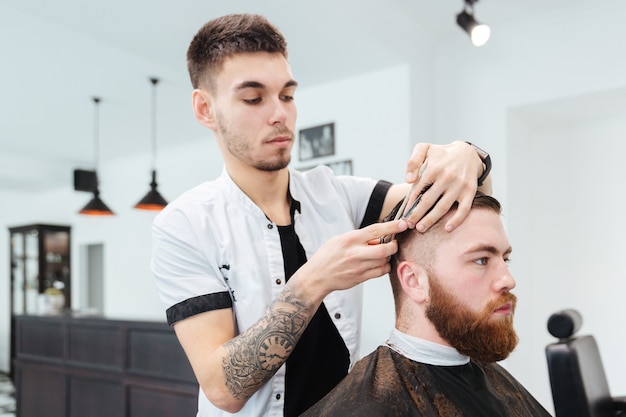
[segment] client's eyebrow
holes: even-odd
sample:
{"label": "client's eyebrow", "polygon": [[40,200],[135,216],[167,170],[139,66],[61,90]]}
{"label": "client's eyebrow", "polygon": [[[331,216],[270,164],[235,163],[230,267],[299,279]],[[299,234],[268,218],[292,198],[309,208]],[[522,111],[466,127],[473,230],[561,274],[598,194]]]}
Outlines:
{"label": "client's eyebrow", "polygon": [[483,251],[488,252],[494,255],[498,255],[501,254],[504,256],[510,255],[512,251],[512,247],[510,246],[503,252],[502,252],[494,246],[493,245],[483,244],[479,244],[477,245],[469,248],[466,252],[467,253],[482,252]]}

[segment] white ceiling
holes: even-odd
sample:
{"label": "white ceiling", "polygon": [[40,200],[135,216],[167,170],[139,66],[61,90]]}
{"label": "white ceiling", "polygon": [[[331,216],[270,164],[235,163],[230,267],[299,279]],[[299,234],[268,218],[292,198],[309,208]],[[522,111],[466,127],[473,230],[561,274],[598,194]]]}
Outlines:
{"label": "white ceiling", "polygon": [[[357,2],[322,0],[303,2],[288,0],[234,0],[221,2],[204,0],[110,0],[103,2],[80,0],[0,0],[0,189],[30,191],[71,184],[73,168],[94,168],[93,96],[100,96],[100,160],[125,154],[143,152],[150,148],[151,75],[161,78],[157,91],[159,147],[208,137],[208,133],[194,121],[190,107],[190,87],[185,66],[186,48],[193,35],[206,20],[226,13],[248,12],[264,14],[284,32],[290,46],[290,59],[296,79],[303,88],[407,62],[416,41],[436,44],[439,40],[466,36],[455,24],[455,16],[462,8],[462,0],[361,0]],[[475,6],[477,19],[494,26],[581,5],[590,0],[482,0]]]}

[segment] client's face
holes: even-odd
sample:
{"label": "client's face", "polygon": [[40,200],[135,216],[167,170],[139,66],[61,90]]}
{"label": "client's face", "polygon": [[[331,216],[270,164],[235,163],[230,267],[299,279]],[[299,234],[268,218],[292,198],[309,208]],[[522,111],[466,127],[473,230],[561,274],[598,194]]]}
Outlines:
{"label": "client's face", "polygon": [[426,310],[427,317],[433,324],[441,337],[460,352],[475,359],[492,362],[504,359],[513,351],[518,341],[513,325],[513,316],[517,298],[509,292],[515,286],[515,282],[510,274],[507,263],[511,249],[498,214],[486,209],[474,209],[460,226],[446,239],[442,241],[436,251],[435,260],[429,271],[429,304]]}

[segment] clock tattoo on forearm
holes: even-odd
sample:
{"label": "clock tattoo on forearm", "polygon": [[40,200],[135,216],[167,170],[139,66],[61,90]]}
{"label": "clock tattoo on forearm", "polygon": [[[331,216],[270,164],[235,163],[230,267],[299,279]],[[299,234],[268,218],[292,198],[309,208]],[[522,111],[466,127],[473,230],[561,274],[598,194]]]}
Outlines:
{"label": "clock tattoo on forearm", "polygon": [[226,386],[235,399],[246,399],[253,395],[262,385],[266,383],[285,362],[295,346],[315,312],[314,308],[296,297],[287,286],[268,309],[263,317],[255,325],[239,336],[224,344],[228,354],[222,360]]}

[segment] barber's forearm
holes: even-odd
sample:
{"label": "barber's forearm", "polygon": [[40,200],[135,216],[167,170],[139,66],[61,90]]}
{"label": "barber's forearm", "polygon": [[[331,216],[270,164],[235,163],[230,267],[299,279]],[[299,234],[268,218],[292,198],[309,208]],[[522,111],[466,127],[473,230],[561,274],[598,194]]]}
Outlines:
{"label": "barber's forearm", "polygon": [[232,397],[241,403],[241,408],[249,398],[268,381],[285,362],[297,343],[316,310],[319,304],[305,301],[288,285],[272,304],[261,319],[252,327],[223,345],[225,353],[222,359],[222,366],[225,385]]}

